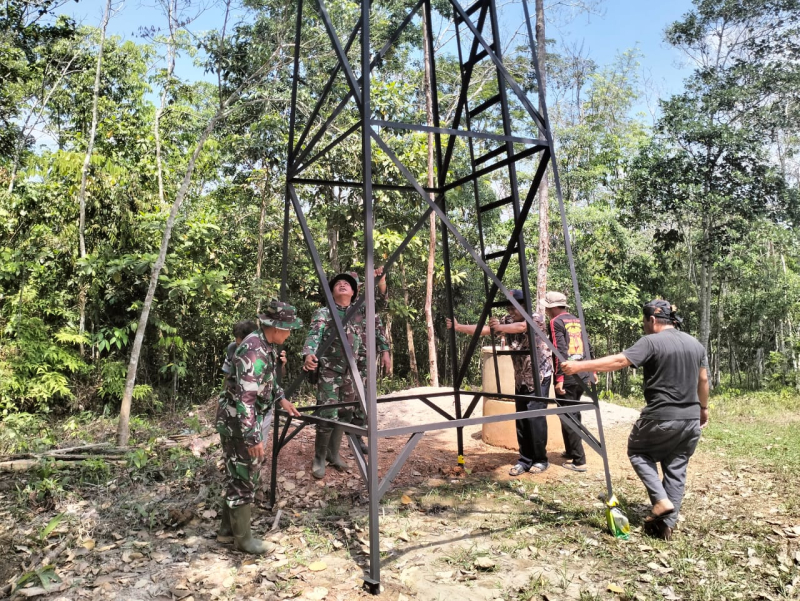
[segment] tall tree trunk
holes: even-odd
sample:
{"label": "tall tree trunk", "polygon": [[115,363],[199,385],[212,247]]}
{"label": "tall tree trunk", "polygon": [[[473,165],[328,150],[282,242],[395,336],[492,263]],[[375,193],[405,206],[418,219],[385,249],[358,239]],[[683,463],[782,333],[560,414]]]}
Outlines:
{"label": "tall tree trunk", "polygon": [[170,81],[174,72],[176,57],[176,41],[175,36],[176,22],[177,0],[168,0],[166,7],[170,33],[167,54],[167,73],[162,92],[160,101],[160,105],[155,114],[154,125],[154,136],[156,153],[157,176],[159,195],[159,201],[162,208],[166,205],[163,176],[163,170],[162,149],[160,131],[160,120],[166,110]]}
{"label": "tall tree trunk", "polygon": [[[265,170],[265,178],[261,196],[261,205],[259,221],[259,230],[257,248],[257,258],[255,272],[255,281],[256,285],[260,285],[264,250],[264,241],[265,223],[267,200],[267,174]],[[261,295],[259,292],[257,301],[256,312],[257,316],[261,311]]]}
{"label": "tall tree trunk", "polygon": [[[406,329],[408,352],[410,373],[413,385],[418,387],[420,382],[415,350],[413,331],[410,317],[406,317]],[[407,311],[410,309],[409,296],[404,265],[404,263],[400,261],[400,269],[402,281],[403,296]]]}
{"label": "tall tree trunk", "polygon": [[702,220],[702,239],[700,257],[701,264],[700,281],[700,293],[699,297],[700,305],[700,318],[699,341],[708,352],[711,326],[711,310],[712,270],[710,252],[710,219],[708,215],[704,214]]}
{"label": "tall tree trunk", "polygon": [[[436,214],[430,213],[430,226],[429,249],[426,280],[426,291],[424,308],[427,330],[429,361],[430,385],[435,387],[439,386],[435,333],[432,311],[433,284],[436,248]],[[426,112],[428,126],[434,126],[433,111],[431,60],[429,46],[426,11],[422,10],[422,17],[425,81]],[[428,133],[428,163],[427,184],[429,188],[434,188],[434,138],[433,133]],[[430,193],[431,200],[435,200],[435,193]]]}
{"label": "tall tree trunk", "polygon": [[390,364],[393,367],[389,371],[383,374],[384,377],[388,377],[392,375],[392,373],[394,362],[393,346],[392,333],[392,316],[387,312],[385,316],[384,322],[385,334],[386,339],[389,346]]}
{"label": "tall tree trunk", "polygon": [[[153,267],[149,285],[138,324],[127,371],[126,382],[121,405],[117,434],[118,446],[127,446],[130,434],[129,429],[130,411],[138,364],[145,331],[147,324],[160,273],[164,265],[172,231],[180,209],[189,189],[196,164],[206,142],[219,121],[224,117],[228,109],[241,95],[266,69],[266,62],[253,76],[241,84],[221,105],[199,136],[189,161],[180,187],[177,193],[165,225],[158,257]],[[277,52],[272,57],[276,58]]]}
{"label": "tall tree trunk", "polygon": [[[98,121],[98,108],[105,36],[111,10],[111,0],[107,1],[100,28],[100,39],[97,57],[92,102],[92,120],[87,144],[87,148],[81,171],[81,182],[79,192],[79,247],[81,260],[86,258],[85,231],[86,193],[90,163],[96,136]],[[88,292],[86,282],[82,282],[79,294],[79,331],[82,336],[85,331],[85,310]],[[80,345],[80,355],[84,356],[84,346],[81,340]]]}
{"label": "tall tree trunk", "polygon": [[[549,235],[549,199],[548,176],[546,172],[541,181],[539,189],[539,241],[537,265],[537,283],[536,287],[537,297],[537,309],[540,314],[544,315],[544,299],[547,289],[547,280],[549,265],[550,240]],[[544,110],[541,102],[546,96],[546,47],[544,7],[544,0],[536,0],[536,33],[537,55],[539,66],[540,80],[538,84],[541,90],[540,105],[540,112]],[[544,132],[540,132],[541,137],[544,137]]]}

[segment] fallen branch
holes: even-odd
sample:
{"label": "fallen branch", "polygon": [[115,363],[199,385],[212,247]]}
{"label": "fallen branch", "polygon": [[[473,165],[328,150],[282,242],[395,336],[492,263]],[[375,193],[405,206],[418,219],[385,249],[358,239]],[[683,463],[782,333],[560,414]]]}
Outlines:
{"label": "fallen branch", "polygon": [[[44,456],[37,457],[39,458],[21,459],[0,462],[0,472],[19,472],[26,471],[42,466],[42,459],[54,459],[53,467],[57,469],[72,469],[80,467],[80,463],[86,459],[98,458],[95,456],[66,456],[62,458],[56,458]],[[116,458],[104,458],[105,461],[112,464],[121,465],[126,464],[125,460]]]}

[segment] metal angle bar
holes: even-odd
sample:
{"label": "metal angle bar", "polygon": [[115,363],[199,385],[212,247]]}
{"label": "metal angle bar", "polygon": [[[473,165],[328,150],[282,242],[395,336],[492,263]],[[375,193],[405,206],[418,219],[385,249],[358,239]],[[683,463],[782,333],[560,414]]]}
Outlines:
{"label": "metal angle bar", "polygon": [[466,413],[465,411],[464,417],[468,418],[470,417],[482,395],[475,395],[473,399],[468,407]]}
{"label": "metal angle bar", "polygon": [[460,428],[477,425],[537,417],[575,413],[594,410],[594,405],[590,403],[585,403],[566,407],[555,407],[488,416],[465,418],[456,420],[383,429],[377,433],[380,438],[408,435],[418,432],[423,432],[455,428]]}
{"label": "metal angle bar", "polygon": [[287,445],[299,432],[305,428],[307,424],[301,421],[301,423],[295,427],[293,431],[287,435],[283,441],[281,446]]}
{"label": "metal angle bar", "polygon": [[[289,183],[301,185],[334,186],[353,188],[359,188],[363,187],[363,182],[326,180],[307,178],[290,178]],[[396,191],[415,191],[414,187],[391,184],[384,184],[374,183],[372,187],[376,189]],[[428,192],[439,193],[439,188],[425,188]]]}
{"label": "metal angle bar", "polygon": [[513,201],[513,197],[509,196],[481,206],[479,208],[479,212],[483,213],[484,212],[503,206],[507,205]]}
{"label": "metal angle bar", "polygon": [[[348,57],[344,51],[326,8],[323,0],[316,0],[319,11],[329,37],[334,47],[334,50],[345,74],[347,81],[358,107],[360,111],[362,107],[362,102],[359,96],[359,85],[351,66]],[[363,21],[361,26],[363,29]]]}
{"label": "metal angle bar", "polygon": [[[291,424],[292,416],[287,414],[282,431],[281,432],[280,439],[278,442],[280,448],[282,449],[284,445],[284,441]],[[277,414],[273,418],[278,419]]]}
{"label": "metal angle bar", "polygon": [[[386,402],[399,401],[419,399],[420,395],[416,394],[410,394],[406,395],[389,396],[387,395],[378,398],[379,402]],[[423,395],[427,398],[430,398],[444,396],[451,396],[454,392],[446,391],[446,392],[430,393],[426,393]]]}
{"label": "metal angle bar", "polygon": [[482,155],[475,160],[475,164],[479,165],[501,154],[506,150],[505,146],[499,146],[499,147]]}
{"label": "metal angle bar", "polygon": [[322,150],[312,158],[304,162],[294,170],[293,175],[297,175],[305,170],[315,162],[326,155],[330,150],[338,145],[353,133],[360,128],[361,124],[362,123],[358,122],[352,126],[330,143]]}
{"label": "metal angle bar", "polygon": [[599,402],[595,402],[596,421],[598,429],[599,445],[602,450],[600,454],[603,461],[606,481],[607,491],[609,495],[609,500],[612,493],[612,485],[610,473],[610,467],[608,461],[608,455],[606,446]]}
{"label": "metal angle bar", "polygon": [[[504,275],[511,258],[513,250],[533,202],[537,190],[546,171],[549,149],[544,153],[540,162],[520,216],[516,221],[514,230],[509,239],[506,254],[497,269],[498,280],[493,284],[487,297],[487,301],[481,313],[476,330],[471,339],[463,359],[459,378],[453,385],[459,386],[466,375],[470,361],[480,338],[481,329],[486,322],[498,288],[496,285]],[[506,294],[509,306],[517,302]],[[551,342],[548,348],[555,349]],[[519,308],[518,304],[514,306]]]}
{"label": "metal angle bar", "polygon": [[[563,198],[557,161],[554,152],[554,141],[549,125],[549,117],[544,92],[541,86],[538,86],[539,100],[542,109],[543,125],[540,129],[544,132],[550,147],[553,151],[551,158],[551,163],[565,242],[565,249],[567,255],[578,317],[582,327],[582,338],[585,354],[589,355],[590,351],[588,336],[577,277]],[[530,28],[530,18],[525,0],[523,0],[523,6],[526,17],[534,69],[537,81],[541,81],[541,74],[539,62]],[[591,388],[585,384],[581,378],[576,378],[587,393],[597,402],[598,400],[595,383],[591,383]],[[610,499],[612,492],[609,484],[608,494]],[[610,484],[610,476],[607,471],[607,480]]]}
{"label": "metal angle bar", "polygon": [[461,16],[465,24],[470,29],[474,36],[487,52],[489,56],[495,64],[498,71],[509,86],[515,93],[522,104],[530,115],[537,123],[537,125],[542,125],[541,129],[545,129],[543,118],[533,106],[519,85],[510,74],[505,67],[502,62],[488,44],[475,26],[471,21],[457,0],[450,0],[450,3]]}
{"label": "metal angle bar", "polygon": [[[532,315],[531,306],[524,234],[520,231],[517,248],[521,287],[523,294],[523,302],[527,312]],[[498,74],[498,90],[501,97],[501,110],[504,134],[508,135],[512,134],[511,120],[506,89],[502,80]],[[510,163],[508,172],[513,208],[514,220],[519,219],[520,213],[518,183],[516,169],[516,163]],[[528,345],[532,366],[534,386],[537,395],[541,395],[541,386],[537,345]],[[496,0],[490,0],[490,18],[494,41],[498,38],[499,26],[497,15]],[[515,152],[514,146],[507,142],[506,146],[508,158],[511,159]],[[498,45],[494,48],[497,58],[502,60],[502,48]],[[528,340],[534,340],[533,326],[528,324]]]}
{"label": "metal angle bar", "polygon": [[270,506],[274,507],[276,500],[277,474],[278,464],[278,457],[281,450],[278,441],[280,429],[279,428],[279,416],[278,418],[277,410],[273,416],[273,438],[272,451],[271,474],[269,498]]}
{"label": "metal angle bar", "polygon": [[[424,0],[418,0],[410,12],[377,54],[373,59],[370,65],[370,70],[376,66],[398,39],[416,14]],[[350,99],[352,92],[349,92],[340,102],[328,118],[315,135],[312,140],[301,153],[298,157],[297,162],[301,161],[313,148]],[[358,80],[360,85],[361,79]]]}
{"label": "metal angle bar", "polygon": [[571,430],[579,435],[583,441],[587,443],[593,450],[599,454],[602,454],[600,444],[591,433],[585,427],[581,422],[577,422],[572,415],[568,415],[569,420],[562,415],[559,415],[562,423]]}
{"label": "metal angle bar", "polygon": [[379,499],[383,498],[392,482],[402,468],[408,458],[422,438],[425,433],[419,432],[411,435],[400,454],[395,459],[392,465],[382,479],[378,491]]}
{"label": "metal angle bar", "polygon": [[443,191],[446,192],[462,185],[468,182],[473,181],[496,170],[507,166],[511,166],[517,162],[541,151],[548,146],[537,145],[526,149],[519,153],[474,172],[471,174],[458,179],[444,186]]}
{"label": "metal angle bar", "polygon": [[[493,260],[504,257],[507,249],[491,253],[485,255],[484,260]],[[517,253],[519,250],[518,246],[515,246],[512,250],[512,252]]]}
{"label": "metal angle bar", "polygon": [[[483,50],[478,53],[465,64],[468,66],[473,66],[480,62],[484,57],[485,59],[488,54],[486,50]],[[490,46],[494,51],[494,42]]]}
{"label": "metal angle bar", "polygon": [[[481,198],[480,187],[476,181],[471,184],[477,215],[477,222],[481,255],[485,257],[486,246],[481,207]],[[495,331],[490,330],[490,340],[493,353],[492,358],[495,372],[496,390],[501,390],[500,373],[497,354]],[[463,72],[463,54],[461,42],[460,28],[456,22],[455,29],[460,72]],[[476,167],[475,156],[475,143],[474,139],[469,139],[467,144],[471,173],[475,171]],[[467,130],[472,130],[471,111],[469,107],[469,100],[464,98],[465,121]],[[483,275],[484,294],[488,297],[489,289],[488,278]],[[467,409],[467,418],[472,409]],[[499,98],[499,94],[494,97]]]}
{"label": "metal angle bar", "polygon": [[393,129],[418,131],[428,133],[433,133],[481,139],[488,139],[498,141],[526,144],[532,144],[538,146],[547,146],[546,140],[508,135],[494,134],[491,133],[438,127],[401,122],[372,119],[369,123],[374,126],[384,127]]}
{"label": "metal angle bar", "polygon": [[[372,143],[369,122],[371,115],[370,12],[371,4],[369,0],[361,3],[362,35],[361,40],[362,104],[362,167],[363,181],[365,279],[366,329],[367,346],[366,353],[367,364],[366,387],[364,400],[368,433],[367,447],[370,459],[367,468],[367,485],[369,497],[369,577],[372,582],[370,591],[378,595],[380,591],[380,525],[378,455],[377,390],[376,342],[375,335],[376,323],[374,297],[375,290],[374,257],[374,238],[372,172]],[[359,371],[352,371],[353,379],[361,381]]]}
{"label": "metal angle bar", "polygon": [[470,111],[469,109],[467,113],[470,119],[479,114],[483,112],[501,100],[500,94],[498,93],[477,106]]}
{"label": "metal angle bar", "polygon": [[416,398],[435,411],[447,419],[452,420],[455,418],[428,399],[421,396]]}
{"label": "metal angle bar", "polygon": [[[461,88],[453,119],[452,128],[457,129],[461,121],[462,114],[466,105],[467,97],[473,69],[469,67],[461,73]],[[448,171],[454,148],[456,137],[451,137],[448,142],[443,163],[443,171]],[[484,3],[481,8],[481,11],[478,20],[478,28],[482,30],[487,13],[488,6]],[[469,56],[474,56],[478,46],[478,40],[473,38]],[[457,25],[456,29],[458,33]]]}
{"label": "metal angle bar", "polygon": [[361,450],[359,442],[355,434],[347,433],[352,452],[356,460],[356,464],[363,481],[365,484],[368,480],[367,471],[367,464],[363,453]]}
{"label": "metal angle bar", "polygon": [[[309,117],[305,127],[295,147],[292,152],[292,156],[301,147],[311,128],[321,108],[323,103],[330,91],[341,67],[341,63],[337,61],[336,65],[332,68],[329,78],[320,95]],[[360,29],[361,24],[359,20],[345,43],[345,54],[349,51]]]}
{"label": "metal angle bar", "polygon": [[344,327],[338,313],[327,278],[318,253],[314,240],[293,185],[289,184],[289,190],[297,218],[301,226],[307,246],[316,270],[330,313],[335,325],[335,329],[345,354],[355,388],[363,409],[366,411],[364,390],[363,383],[359,375],[359,371],[353,354],[353,350],[344,331]]}

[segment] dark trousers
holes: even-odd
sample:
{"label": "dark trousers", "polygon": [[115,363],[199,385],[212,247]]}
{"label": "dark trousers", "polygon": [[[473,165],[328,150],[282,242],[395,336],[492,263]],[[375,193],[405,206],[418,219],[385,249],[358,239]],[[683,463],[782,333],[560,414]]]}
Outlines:
{"label": "dark trousers", "polygon": [[[535,463],[548,463],[546,448],[548,433],[546,416],[516,419],[516,432],[520,455],[518,462],[528,469]],[[516,399],[515,403],[517,412],[547,408],[547,403],[543,401],[522,399]],[[516,388],[516,394],[535,394],[533,390],[528,390],[527,385]],[[546,377],[542,383],[542,394],[546,395],[550,385],[550,377]]]}
{"label": "dark trousers", "polygon": [[[634,469],[647,490],[651,503],[667,498],[674,504],[675,512],[663,522],[674,529],[678,519],[678,514],[684,495],[688,462],[695,450],[701,434],[699,419],[691,420],[649,420],[640,418],[634,425],[628,440],[628,455]],[[659,480],[658,463],[662,466],[663,480]]]}
{"label": "dark trousers", "polygon": [[[586,458],[581,437],[575,432],[564,424],[564,419],[570,419],[565,416],[560,419],[562,419],[561,429],[564,442],[566,455],[571,459],[575,465],[582,465],[586,463]],[[556,394],[556,399],[575,400],[580,400],[583,390],[579,382],[575,381],[573,377],[567,376],[564,383],[564,387],[565,395],[560,395]],[[581,417],[581,413],[577,413],[571,414],[578,422],[582,422]]]}

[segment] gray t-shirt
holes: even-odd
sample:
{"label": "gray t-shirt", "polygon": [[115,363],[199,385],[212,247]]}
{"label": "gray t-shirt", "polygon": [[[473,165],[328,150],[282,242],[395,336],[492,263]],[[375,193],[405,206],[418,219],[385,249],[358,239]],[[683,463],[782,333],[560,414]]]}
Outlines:
{"label": "gray t-shirt", "polygon": [[644,371],[644,396],[647,404],[640,414],[642,418],[658,420],[700,419],[700,407],[697,391],[700,368],[708,368],[707,355],[702,345],[693,337],[673,328],[667,328],[658,333],[644,336],[622,353],[634,367],[642,367]]}

